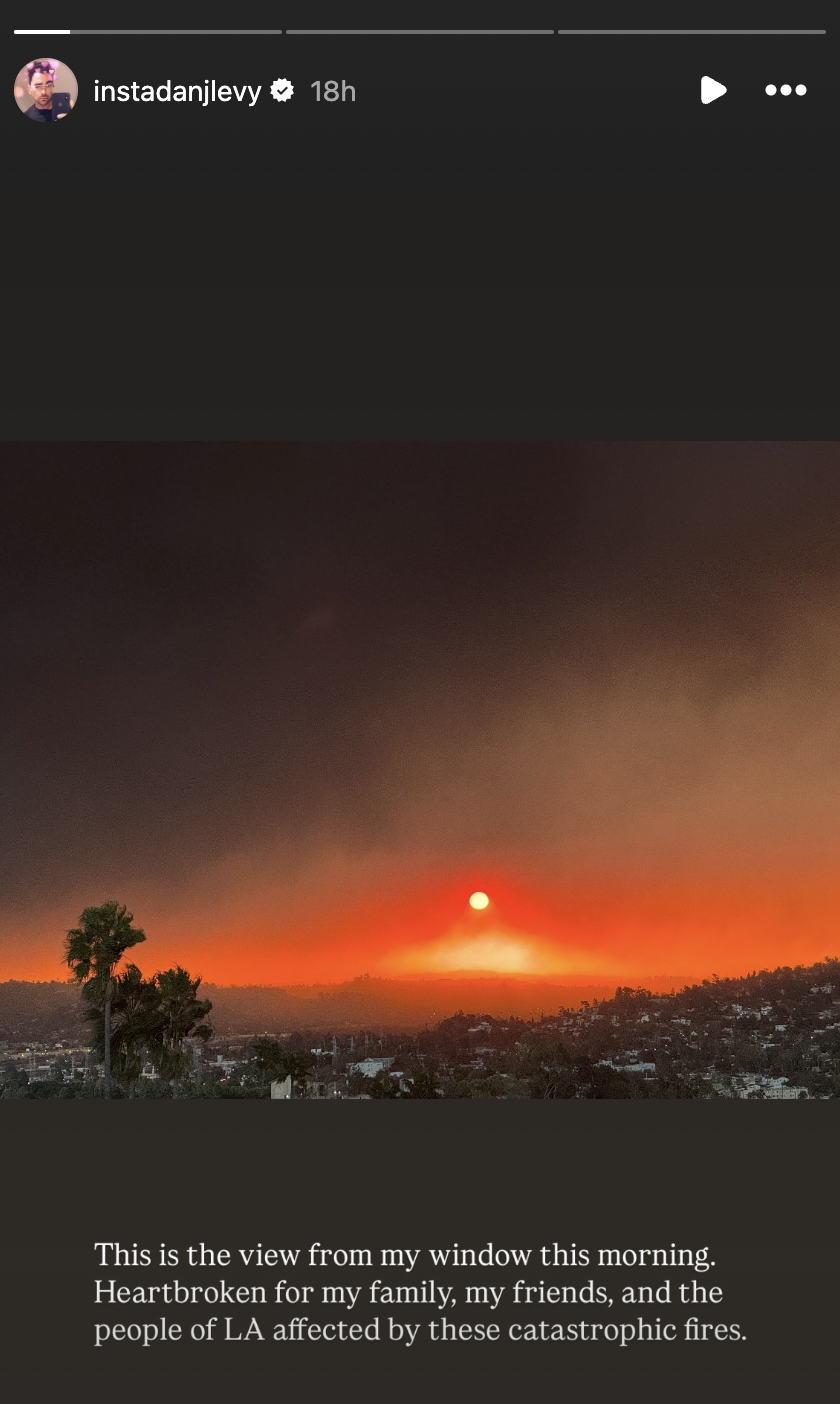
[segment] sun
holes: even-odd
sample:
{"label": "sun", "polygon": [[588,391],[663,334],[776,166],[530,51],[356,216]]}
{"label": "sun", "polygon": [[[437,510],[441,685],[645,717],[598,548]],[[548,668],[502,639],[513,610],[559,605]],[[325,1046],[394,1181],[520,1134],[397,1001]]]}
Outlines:
{"label": "sun", "polygon": [[483,892],[474,892],[469,899],[469,905],[475,910],[484,910],[489,906],[490,898]]}

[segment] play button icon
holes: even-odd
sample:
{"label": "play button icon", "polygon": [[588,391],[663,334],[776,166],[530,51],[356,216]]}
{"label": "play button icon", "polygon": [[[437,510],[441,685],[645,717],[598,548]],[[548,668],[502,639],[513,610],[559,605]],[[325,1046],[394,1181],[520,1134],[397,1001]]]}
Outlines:
{"label": "play button icon", "polygon": [[708,76],[701,77],[701,102],[705,105],[715,101],[719,98],[726,94],[727,90],[725,86]]}

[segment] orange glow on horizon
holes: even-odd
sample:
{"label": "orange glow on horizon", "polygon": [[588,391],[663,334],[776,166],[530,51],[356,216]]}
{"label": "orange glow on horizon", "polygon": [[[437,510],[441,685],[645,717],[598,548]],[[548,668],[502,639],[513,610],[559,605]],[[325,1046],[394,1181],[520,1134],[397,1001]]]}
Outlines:
{"label": "orange glow on horizon", "polygon": [[[309,888],[282,905],[255,895],[230,903],[229,913],[137,894],[128,904],[149,939],[132,954],[145,973],[179,962],[208,982],[219,984],[333,984],[364,974],[394,979],[437,978],[467,972],[572,983],[583,980],[620,980],[625,983],[659,974],[699,978],[742,974],[756,968],[810,963],[839,953],[840,880],[806,874],[754,878],[752,882],[582,882],[555,887],[498,873],[486,885],[494,898],[482,911],[470,906],[470,894],[479,889],[459,875],[434,882],[430,874],[401,875],[371,892],[341,897],[338,889],[315,903]],[[95,895],[72,899],[65,911],[22,921],[0,972],[2,980],[63,980],[69,975],[61,961],[64,933]]]}

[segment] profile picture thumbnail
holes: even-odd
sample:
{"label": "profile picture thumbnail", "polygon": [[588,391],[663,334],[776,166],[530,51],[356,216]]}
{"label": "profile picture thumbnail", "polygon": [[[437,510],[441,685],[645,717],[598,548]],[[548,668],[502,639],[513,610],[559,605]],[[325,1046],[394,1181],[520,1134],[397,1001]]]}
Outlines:
{"label": "profile picture thumbnail", "polygon": [[75,105],[78,94],[78,83],[72,71],[58,59],[41,58],[30,61],[19,73],[15,81],[15,97],[18,107],[24,115],[34,121],[45,122],[57,121],[69,115]]}

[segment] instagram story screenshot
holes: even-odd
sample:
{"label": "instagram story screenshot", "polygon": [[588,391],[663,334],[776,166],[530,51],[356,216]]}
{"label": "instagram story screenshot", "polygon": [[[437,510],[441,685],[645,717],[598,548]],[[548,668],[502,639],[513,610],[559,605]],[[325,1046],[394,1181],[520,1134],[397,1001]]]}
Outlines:
{"label": "instagram story screenshot", "polygon": [[563,1394],[595,1403],[827,1399],[836,1385],[836,1168],[840,1154],[840,362],[837,347],[840,222],[839,0],[425,0],[20,4],[3,28],[6,368],[0,433],[0,1075],[4,1376],[15,1404],[82,1394],[94,1404],[293,1395],[423,1403]]}

